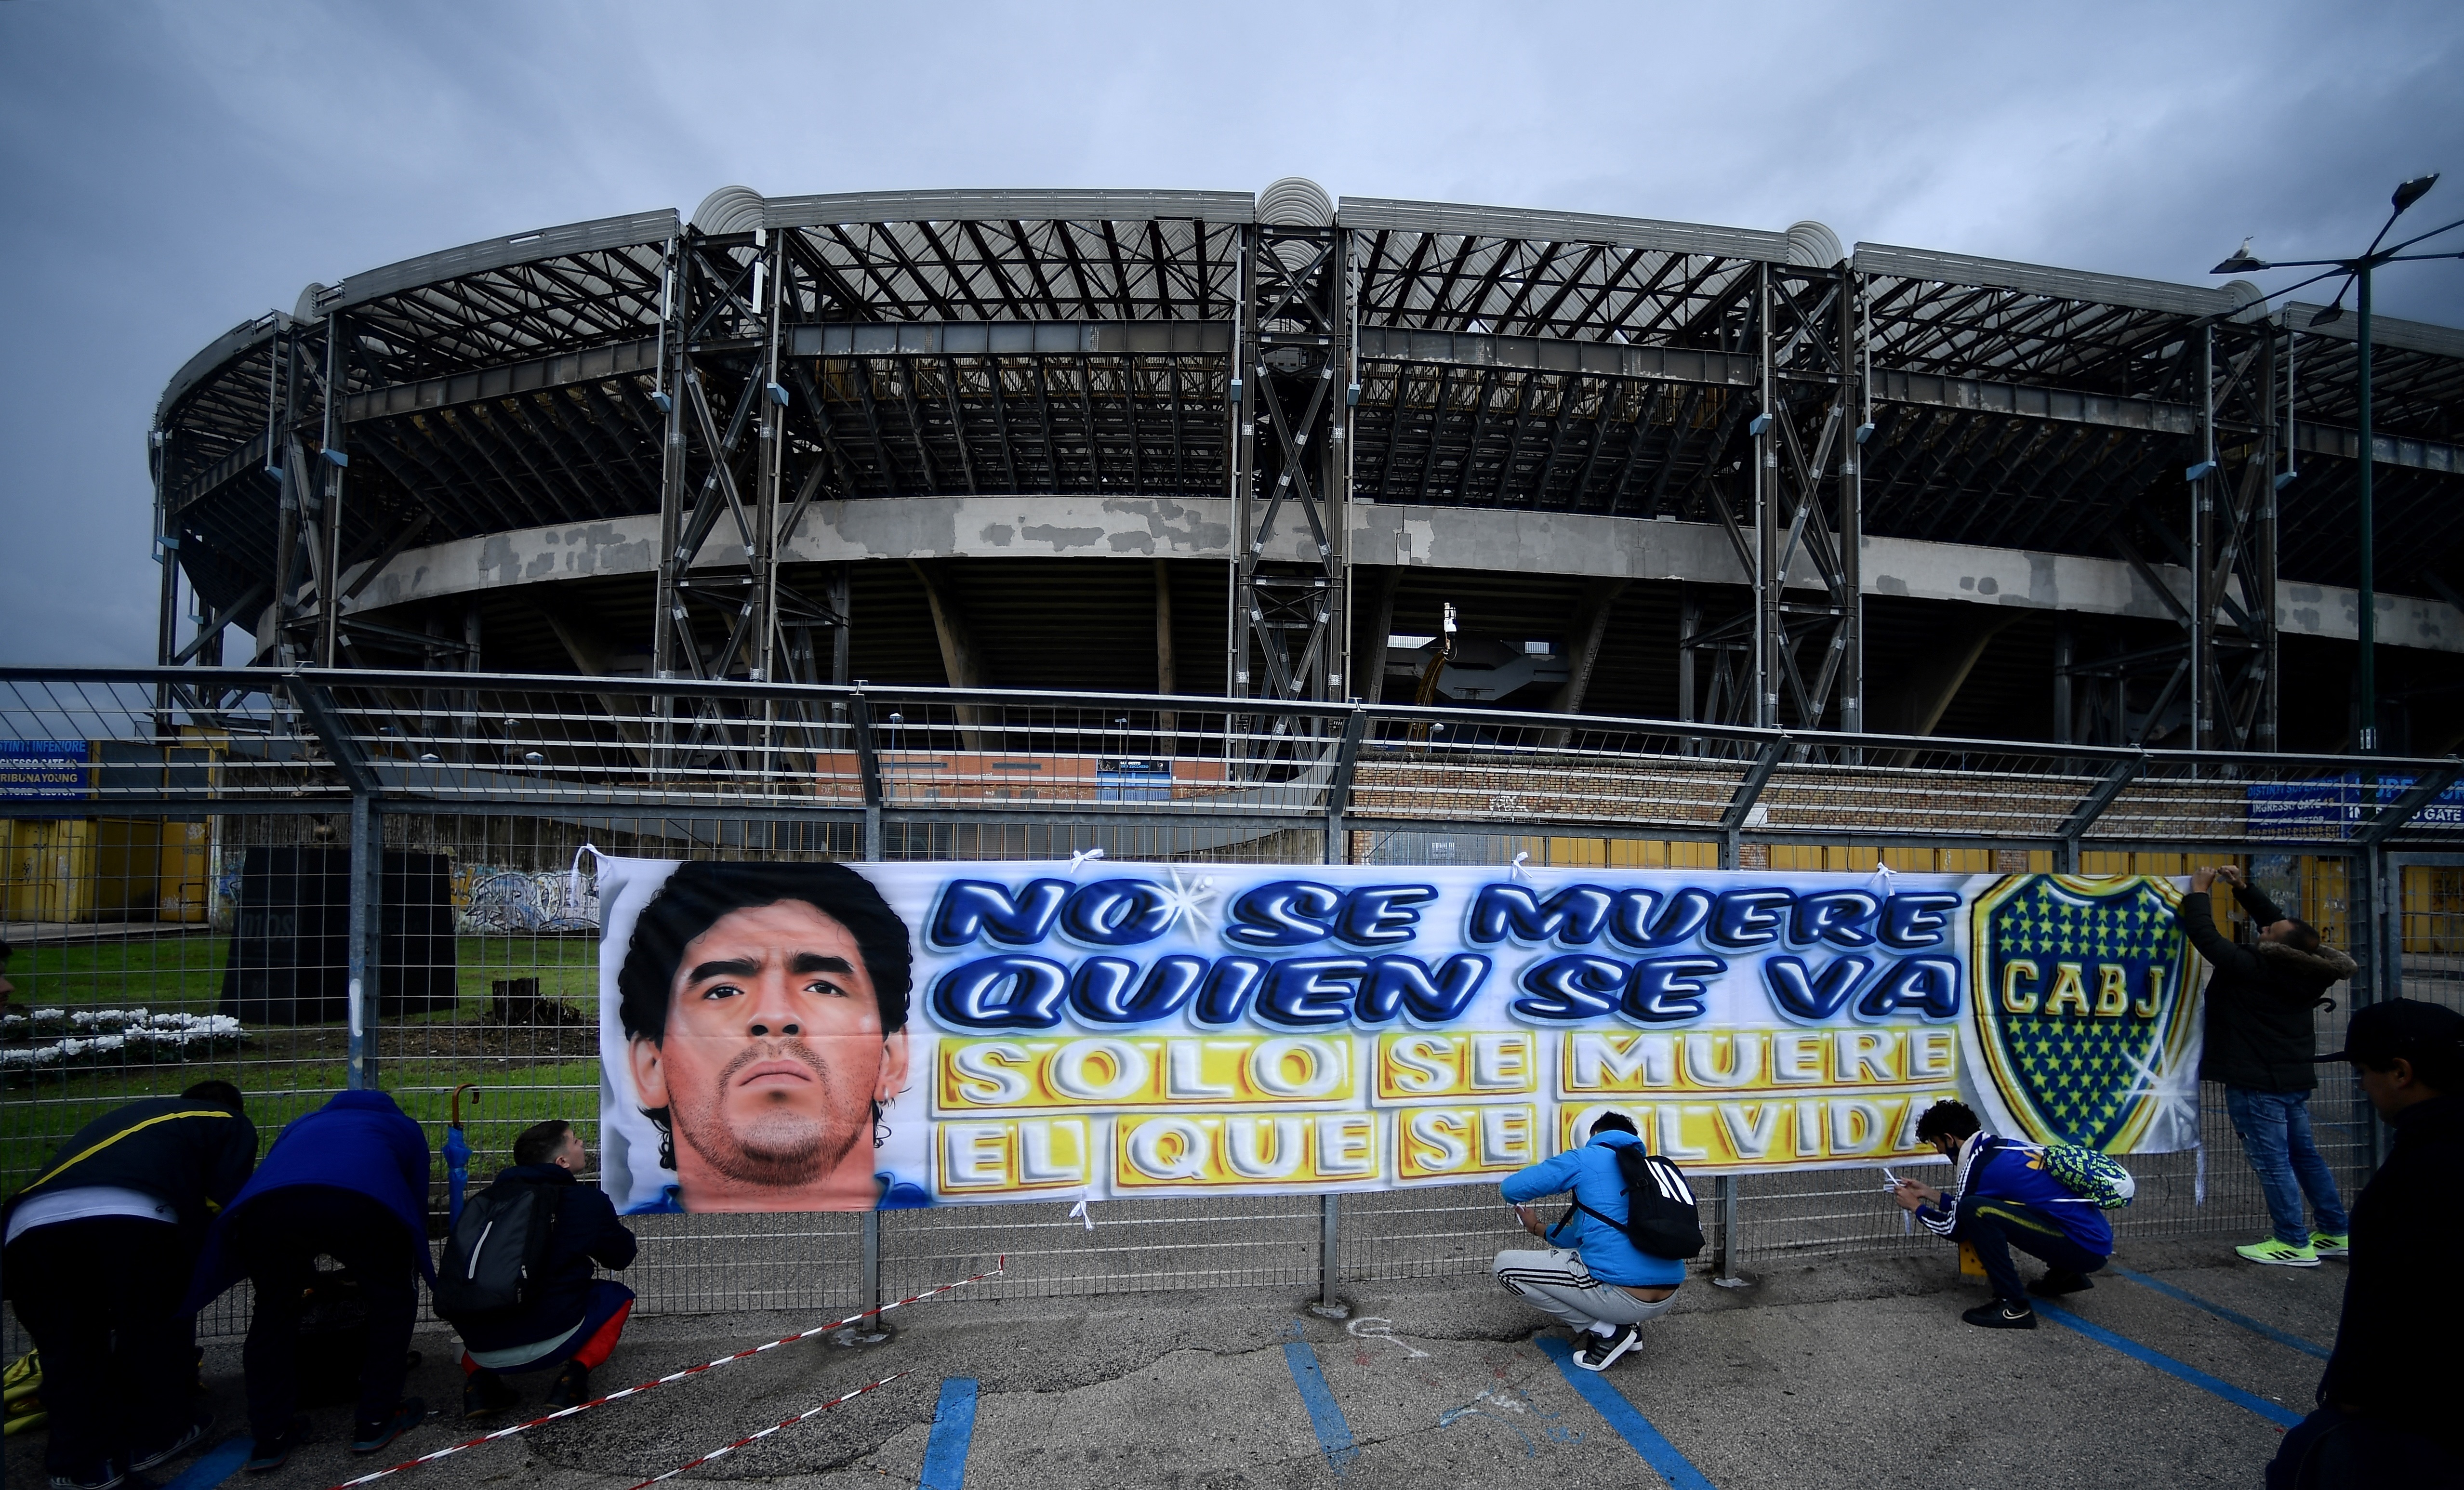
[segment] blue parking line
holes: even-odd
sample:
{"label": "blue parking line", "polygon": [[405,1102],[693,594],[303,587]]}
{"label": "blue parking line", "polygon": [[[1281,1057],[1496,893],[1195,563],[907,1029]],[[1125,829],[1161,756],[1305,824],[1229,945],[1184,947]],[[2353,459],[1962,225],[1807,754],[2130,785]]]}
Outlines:
{"label": "blue parking line", "polygon": [[2039,1302],[2035,1304],[2036,1311],[2089,1338],[2261,1416],[2284,1429],[2299,1424],[2302,1414],[2234,1386],[2189,1365],[2088,1322],[2062,1309]]}
{"label": "blue parking line", "polygon": [[1331,1468],[1338,1478],[1343,1477],[1359,1451],[1339,1406],[1326,1381],[1310,1345],[1303,1342],[1287,1342],[1284,1348],[1289,1369]]}
{"label": "blue parking line", "polygon": [[1674,1490],[1717,1490],[1710,1481],[1600,1373],[1583,1369],[1573,1363],[1571,1346],[1552,1335],[1543,1335],[1535,1343],[1555,1361],[1565,1379]]}
{"label": "blue parking line", "polygon": [[2322,1361],[2329,1359],[2332,1351],[2306,1339],[2201,1298],[2166,1282],[2109,1263],[2105,1269],[2138,1284],[2195,1307],[2282,1345]]}
{"label": "blue parking line", "polygon": [[165,1483],[162,1490],[211,1490],[239,1470],[253,1452],[253,1438],[246,1434],[229,1439],[205,1453],[176,1478]]}
{"label": "blue parking line", "polygon": [[977,1416],[979,1384],[975,1378],[945,1378],[937,1403],[920,1474],[922,1490],[962,1490],[966,1463]]}

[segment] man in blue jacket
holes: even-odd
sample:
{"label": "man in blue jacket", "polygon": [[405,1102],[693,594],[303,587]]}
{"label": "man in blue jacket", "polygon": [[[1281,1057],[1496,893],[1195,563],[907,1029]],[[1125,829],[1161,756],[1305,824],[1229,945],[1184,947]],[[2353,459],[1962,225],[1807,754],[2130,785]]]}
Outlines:
{"label": "man in blue jacket", "polygon": [[53,1485],[102,1490],[168,1460],[202,1438],[210,1420],[193,1404],[193,1324],[181,1300],[212,1213],[239,1194],[255,1161],[256,1138],[238,1090],[227,1082],[207,1080],[175,1098],[149,1098],[119,1107],[78,1130],[8,1204],[0,1280],[43,1359],[43,1399],[50,1415],[47,1466]]}
{"label": "man in blue jacket", "polygon": [[[1616,1156],[1618,1149],[1641,1144],[1631,1118],[1610,1111],[1594,1120],[1587,1144],[1515,1172],[1501,1183],[1501,1191],[1528,1231],[1551,1244],[1549,1251],[1504,1250],[1494,1260],[1493,1271],[1506,1289],[1568,1325],[1574,1334],[1573,1363],[1587,1370],[1602,1371],[1638,1343],[1639,1324],[1668,1312],[1686,1273],[1683,1260],[1642,1254],[1620,1226],[1601,1217],[1623,1218],[1628,1213],[1627,1188]],[[1575,1203],[1553,1226],[1545,1226],[1527,1202],[1568,1191]]]}
{"label": "man in blue jacket", "polygon": [[[2027,1295],[2057,1296],[2094,1287],[2087,1275],[2101,1269],[2115,1249],[2110,1224],[2094,1201],[2074,1192],[2043,1169],[2038,1149],[1983,1132],[1977,1115],[1964,1104],[1947,1100],[1935,1104],[1918,1118],[1917,1136],[1956,1164],[1953,1185],[1947,1191],[1907,1179],[1899,1181],[1893,1198],[1935,1235],[1969,1244],[1985,1269],[1995,1298],[1962,1314],[1965,1323],[1982,1327],[2034,1329],[2037,1321]],[[2044,1261],[2050,1271],[2037,1282],[2024,1288],[2010,1251],[2014,1246]]]}
{"label": "man in blue jacket", "polygon": [[498,1172],[495,1185],[542,1185],[555,1192],[557,1206],[541,1277],[527,1287],[530,1296],[517,1307],[451,1320],[464,1339],[464,1415],[476,1418],[503,1410],[517,1399],[499,1373],[535,1371],[561,1366],[547,1399],[552,1407],[572,1407],[589,1399],[590,1370],[604,1363],[617,1343],[636,1296],[627,1285],[594,1277],[594,1265],[622,1270],[634,1260],[638,1243],[600,1187],[576,1178],[588,1163],[585,1148],[570,1122],[553,1120],[529,1127],[515,1139],[515,1165]]}
{"label": "man in blue jacket", "polygon": [[188,1304],[199,1309],[245,1275],[253,1284],[254,1307],[243,1355],[253,1451],[244,1467],[258,1474],[281,1467],[298,1442],[297,1347],[304,1295],[319,1255],[335,1258],[359,1283],[370,1321],[351,1450],[373,1454],[426,1417],[419,1398],[400,1399],[417,1301],[414,1274],[434,1278],[425,1230],[430,1154],[421,1128],[382,1091],[344,1091],[285,1128],[236,1199],[223,1213],[209,1236]]}

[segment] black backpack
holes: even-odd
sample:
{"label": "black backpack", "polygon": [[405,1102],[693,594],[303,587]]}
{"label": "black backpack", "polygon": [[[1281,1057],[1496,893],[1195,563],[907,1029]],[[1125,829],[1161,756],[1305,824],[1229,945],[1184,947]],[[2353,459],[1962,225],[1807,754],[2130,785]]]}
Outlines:
{"label": "black backpack", "polygon": [[1573,1206],[1596,1219],[1622,1230],[1639,1251],[1650,1256],[1679,1260],[1694,1259],[1705,1246],[1694,1195],[1678,1167],[1666,1158],[1647,1153],[1640,1143],[1613,1146],[1620,1175],[1626,1186],[1629,1216],[1623,1220],[1609,1217],[1573,1198]]}
{"label": "black backpack", "polygon": [[531,1302],[544,1277],[544,1266],[553,1239],[561,1196],[557,1187],[526,1180],[499,1180],[468,1198],[452,1229],[431,1293],[436,1314],[450,1321],[511,1310]]}

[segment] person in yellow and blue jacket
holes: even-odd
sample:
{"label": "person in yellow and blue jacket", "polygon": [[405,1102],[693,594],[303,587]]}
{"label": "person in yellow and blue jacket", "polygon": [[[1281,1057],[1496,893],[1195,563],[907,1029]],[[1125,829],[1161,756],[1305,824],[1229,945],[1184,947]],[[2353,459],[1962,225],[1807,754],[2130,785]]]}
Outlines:
{"label": "person in yellow and blue jacket", "polygon": [[[2037,1320],[2027,1295],[2058,1296],[2093,1287],[2088,1275],[2101,1269],[2115,1250],[2112,1230],[2101,1207],[2046,1171],[2036,1148],[1983,1131],[1974,1110],[1957,1101],[1942,1101],[1920,1116],[1916,1134],[1956,1164],[1953,1185],[1946,1190],[1903,1178],[1894,1189],[1894,1199],[1933,1234],[1969,1244],[1985,1269],[1995,1297],[1961,1316],[1967,1324],[1991,1328],[2035,1328]],[[2015,1247],[2047,1263],[2043,1279],[2024,1288],[2010,1251]]]}

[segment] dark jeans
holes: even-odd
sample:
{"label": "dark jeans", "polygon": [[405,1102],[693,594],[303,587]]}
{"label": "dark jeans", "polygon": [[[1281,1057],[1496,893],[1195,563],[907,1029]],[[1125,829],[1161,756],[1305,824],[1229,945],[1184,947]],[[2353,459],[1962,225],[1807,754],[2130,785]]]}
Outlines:
{"label": "dark jeans", "polygon": [[[563,1340],[537,1356],[517,1363],[484,1368],[505,1375],[536,1371],[576,1361],[586,1369],[603,1365],[618,1342],[636,1297],[629,1287],[606,1279],[592,1280],[586,1295],[583,1318]],[[467,1374],[483,1369],[467,1350],[462,1361]]]}
{"label": "dark jeans", "polygon": [[193,1251],[173,1224],[137,1217],[101,1216],[28,1229],[0,1257],[18,1319],[39,1351],[43,1369],[42,1400],[49,1414],[47,1472],[82,1480],[100,1479],[106,1460],[125,1464],[163,1448],[186,1430],[195,1413],[193,1320],[178,1314],[193,1265]]}
{"label": "dark jeans", "polygon": [[2407,1490],[2464,1490],[2464,1461],[2426,1436],[2329,1408],[2320,1408],[2287,1432],[2265,1474],[2265,1490],[2371,1490],[2400,1486]]}
{"label": "dark jeans", "polygon": [[1977,1254],[1998,1299],[2026,1303],[2026,1293],[2010,1251],[2013,1246],[2042,1260],[2053,1270],[2085,1274],[2101,1269],[2107,1257],[2089,1251],[2072,1239],[2052,1216],[2040,1209],[2016,1202],[1969,1194],[1961,1197],[1956,1208],[1952,1238],[1969,1242]]}
{"label": "dark jeans", "polygon": [[2229,1114],[2248,1158],[2259,1177],[2277,1238],[2294,1246],[2306,1246],[2311,1231],[2304,1224],[2304,1196],[2308,1199],[2319,1231],[2335,1236],[2346,1235],[2349,1225],[2332,1172],[2313,1143],[2307,1107],[2308,1092],[2271,1092],[2230,1085],[2225,1087]]}
{"label": "dark jeans", "polygon": [[416,1308],[414,1240],[400,1218],[374,1200],[353,1192],[319,1186],[294,1186],[270,1191],[249,1200],[232,1217],[231,1244],[243,1260],[254,1288],[254,1306],[244,1352],[250,1428],[259,1439],[271,1438],[287,1427],[297,1409],[297,1353],[304,1295],[319,1255],[330,1256],[358,1279],[368,1316],[368,1346],[360,1370],[355,1427],[369,1429],[388,1419],[400,1395]]}

